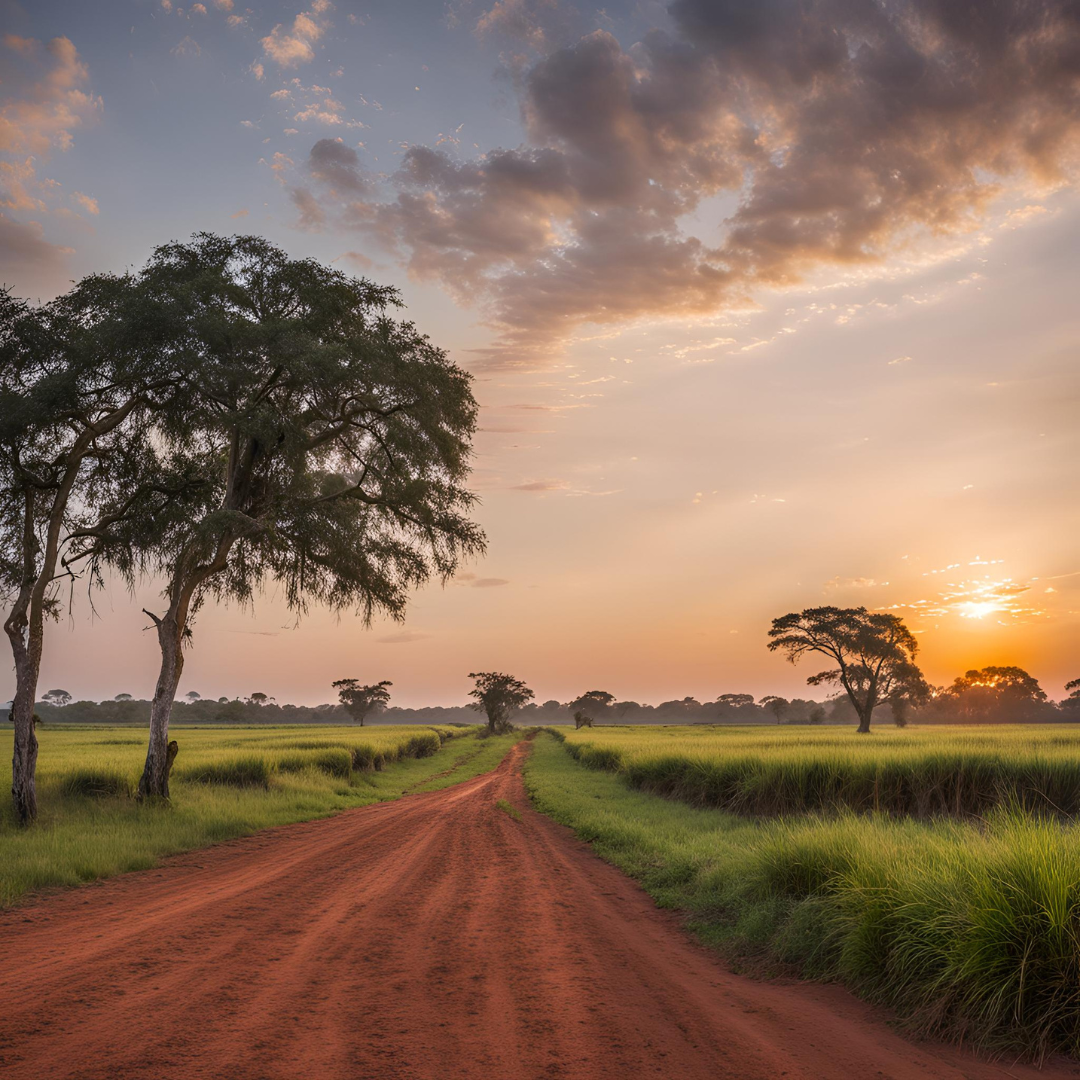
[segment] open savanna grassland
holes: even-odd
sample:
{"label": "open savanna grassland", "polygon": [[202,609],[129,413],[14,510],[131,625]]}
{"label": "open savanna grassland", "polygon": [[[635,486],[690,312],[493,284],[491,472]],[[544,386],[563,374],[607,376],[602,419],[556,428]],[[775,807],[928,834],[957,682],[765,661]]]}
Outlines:
{"label": "open savanna grassland", "polygon": [[[602,855],[639,880],[661,905],[682,910],[700,937],[749,966],[842,982],[870,1000],[889,1005],[916,1031],[1040,1058],[1057,1051],[1080,1057],[1080,833],[1068,795],[1080,789],[1080,739],[1067,728],[907,729],[860,737],[850,730],[793,729],[605,728],[541,736],[526,767],[526,784],[537,807],[574,829]],[[1033,781],[1045,785],[1035,797],[1025,787]],[[1065,805],[1048,807],[1047,789]]]}
{"label": "open savanna grassland", "polygon": [[1080,813],[1080,727],[1065,725],[951,726],[875,730],[870,737],[854,737],[849,727],[608,727],[571,731],[566,736],[567,748],[584,766],[620,771],[632,786],[702,806],[720,807],[747,814],[787,814],[815,810],[881,811],[906,816],[983,815],[997,806],[1070,816]]}
{"label": "open savanna grassland", "polygon": [[[180,750],[171,778],[171,802],[167,805],[139,804],[132,797],[146,754],[146,731],[129,727],[72,727],[52,725],[37,728],[41,744],[38,767],[39,821],[29,829],[19,828],[7,800],[0,812],[0,906],[8,906],[32,889],[71,884],[151,866],[161,857],[250,833],[262,828],[325,816],[341,810],[396,798],[413,791],[432,791],[493,769],[517,738],[513,735],[479,739],[476,728],[406,726],[242,728],[173,728]],[[0,754],[11,756],[11,732],[0,732]]]}

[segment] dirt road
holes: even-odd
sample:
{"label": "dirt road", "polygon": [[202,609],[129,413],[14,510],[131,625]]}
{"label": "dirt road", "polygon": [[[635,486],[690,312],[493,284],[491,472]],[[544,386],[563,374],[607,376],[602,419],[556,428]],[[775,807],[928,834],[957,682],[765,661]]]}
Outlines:
{"label": "dirt road", "polygon": [[[895,1035],[879,1015],[837,988],[762,983],[732,975],[694,943],[634,885],[561,828],[528,808],[519,773],[526,746],[520,743],[495,772],[445,790],[271,831],[171,860],[163,867],[38,900],[0,916],[0,1075],[6,1080],[227,1078],[231,1080],[516,1080],[663,1077],[672,1080],[832,1080],[944,1080],[1079,1076],[1070,1066],[1035,1070],[982,1063],[943,1048],[912,1045]],[[504,798],[521,808],[521,822],[495,807]]]}

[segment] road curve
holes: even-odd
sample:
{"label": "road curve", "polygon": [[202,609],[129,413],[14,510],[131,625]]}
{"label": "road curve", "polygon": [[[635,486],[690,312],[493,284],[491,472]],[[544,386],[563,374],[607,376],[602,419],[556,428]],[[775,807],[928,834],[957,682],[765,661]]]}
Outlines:
{"label": "road curve", "polygon": [[[865,1080],[997,1080],[1080,1076],[1070,1064],[1029,1067],[981,1062],[949,1049],[904,1041],[879,1014],[836,987],[758,982],[732,974],[682,933],[675,917],[657,910],[643,892],[564,829],[529,808],[521,781],[522,742],[495,771],[451,788],[276,829],[169,860],[157,869],[38,899],[0,915],[0,1075],[6,1080],[101,1080],[217,1078],[232,1080],[630,1080],[653,1076],[677,1080]],[[495,805],[501,798],[520,808],[520,823]]]}

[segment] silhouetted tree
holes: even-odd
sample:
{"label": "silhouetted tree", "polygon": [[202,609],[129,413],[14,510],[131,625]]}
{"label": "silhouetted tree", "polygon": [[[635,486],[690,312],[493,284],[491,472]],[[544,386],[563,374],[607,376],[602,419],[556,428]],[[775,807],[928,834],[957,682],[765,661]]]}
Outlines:
{"label": "silhouetted tree", "polygon": [[201,695],[197,692],[193,691],[189,691],[185,696],[189,702],[195,702],[201,699]]}
{"label": "silhouetted tree", "polygon": [[115,696],[114,700],[118,702],[124,702],[133,700],[133,696],[128,693],[122,693]]}
{"label": "silhouetted tree", "polygon": [[869,612],[864,607],[849,609],[820,606],[774,619],[769,634],[771,651],[782,650],[794,665],[805,653],[818,653],[829,657],[837,666],[807,678],[808,685],[837,684],[842,687],[858,716],[860,734],[869,732],[874,708],[900,699],[910,704],[925,701],[931,691],[914,661],[918,648],[918,642],[897,615]]}
{"label": "silhouetted tree", "polygon": [[506,674],[494,672],[470,673],[468,677],[475,681],[474,689],[468,694],[475,699],[471,707],[486,714],[489,734],[501,734],[514,730],[510,717],[535,696],[533,691],[520,680]]}
{"label": "silhouetted tree", "polygon": [[1070,692],[1066,698],[1061,702],[1061,709],[1071,712],[1080,712],[1080,678],[1069,681],[1065,685],[1065,690]]}
{"label": "silhouetted tree", "polygon": [[1035,678],[1018,666],[989,666],[981,669],[972,669],[954,680],[953,684],[945,690],[943,696],[958,716],[967,720],[1037,720],[1043,712],[1047,697]]}
{"label": "silhouetted tree", "polygon": [[760,699],[759,705],[773,714],[776,720],[777,724],[780,724],[789,707],[789,702],[782,697],[774,695],[769,695]]}
{"label": "silhouetted tree", "polygon": [[388,689],[394,684],[387,679],[376,684],[362,685],[354,677],[333,682],[332,687],[338,691],[339,700],[348,714],[362,726],[369,713],[385,708],[388,704],[391,696]]}
{"label": "silhouetted tree", "polygon": [[101,556],[131,581],[148,572],[166,580],[164,610],[147,613],[156,627],[161,659],[139,796],[168,796],[168,725],[193,618],[209,595],[246,601],[269,575],[283,582],[285,602],[299,613],[314,601],[357,610],[368,623],[376,610],[401,618],[410,592],[434,576],[449,578],[463,556],[483,550],[483,533],[468,517],[476,498],[465,488],[477,411],[468,376],[408,323],[394,321],[386,312],[399,303],[397,292],[307,260],[295,260],[260,238],[197,235],[191,243],[159,247],[137,281],[168,313],[192,372],[183,408],[159,413],[154,433],[164,476],[188,478],[187,500],[170,514],[144,515],[112,532]]}
{"label": "silhouetted tree", "polygon": [[42,700],[50,704],[61,706],[67,706],[73,699],[72,695],[67,691],[63,689],[54,689],[48,691],[43,695]]}
{"label": "silhouetted tree", "polygon": [[567,709],[576,715],[579,712],[589,718],[590,722],[588,726],[592,727],[592,722],[600,721],[610,714],[615,699],[614,695],[603,691],[593,690],[585,693],[567,704]]}
{"label": "silhouetted tree", "polygon": [[742,693],[726,693],[718,696],[717,703],[732,709],[740,709],[752,706],[755,704],[753,695]]}

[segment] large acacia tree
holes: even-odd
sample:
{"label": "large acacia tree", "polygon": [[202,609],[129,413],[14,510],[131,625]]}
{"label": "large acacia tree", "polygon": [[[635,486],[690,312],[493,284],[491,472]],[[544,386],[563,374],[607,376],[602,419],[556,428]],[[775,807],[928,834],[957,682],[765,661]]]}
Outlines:
{"label": "large acacia tree", "polygon": [[868,734],[874,710],[880,705],[890,704],[902,714],[905,706],[921,704],[930,697],[930,689],[914,661],[919,644],[898,615],[870,612],[864,607],[848,609],[819,607],[788,614],[773,620],[768,647],[772,651],[782,651],[793,664],[809,652],[826,656],[835,665],[808,678],[807,683],[813,686],[832,684],[840,686],[853,706],[859,719],[858,732]]}
{"label": "large acacia tree", "polygon": [[137,280],[185,342],[191,374],[184,408],[158,414],[154,438],[162,462],[160,482],[188,493],[164,513],[135,517],[99,535],[99,555],[133,581],[147,571],[165,580],[163,607],[149,612],[160,645],[160,667],[152,704],[150,738],[139,795],[167,797],[169,772],[175,752],[168,740],[169,720],[194,616],[209,596],[248,602],[267,576],[280,580],[287,603],[299,614],[313,602],[356,611],[368,622],[376,611],[402,617],[410,591],[435,576],[448,580],[463,557],[483,550],[483,533],[469,518],[476,498],[466,487],[477,411],[469,377],[410,323],[391,318],[397,292],[308,260],[294,260],[261,238],[198,235],[189,243],[158,248]]}
{"label": "large acacia tree", "polygon": [[37,817],[35,703],[43,652],[45,620],[60,611],[62,585],[83,571],[89,532],[124,519],[138,504],[142,513],[153,513],[172,497],[145,468],[154,455],[145,445],[152,413],[172,403],[183,384],[173,355],[177,335],[164,334],[164,322],[152,316],[130,277],[99,275],[86,278],[68,294],[34,309],[5,293],[0,294],[0,592],[5,602],[4,629],[12,650],[17,683],[10,712],[14,727],[12,794],[16,818],[25,825]]}

